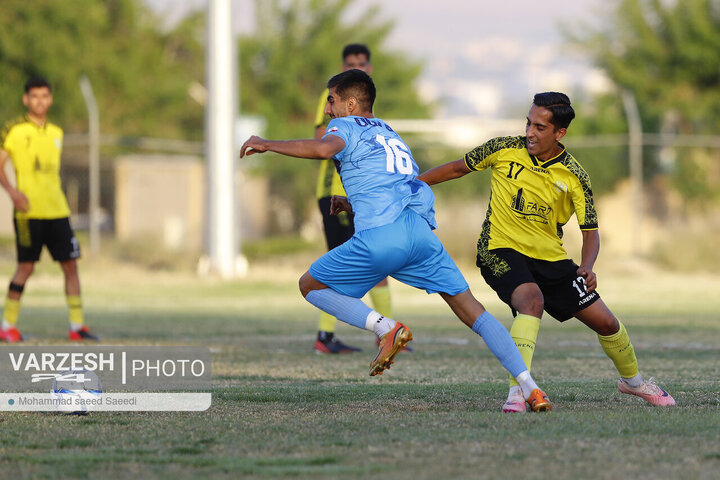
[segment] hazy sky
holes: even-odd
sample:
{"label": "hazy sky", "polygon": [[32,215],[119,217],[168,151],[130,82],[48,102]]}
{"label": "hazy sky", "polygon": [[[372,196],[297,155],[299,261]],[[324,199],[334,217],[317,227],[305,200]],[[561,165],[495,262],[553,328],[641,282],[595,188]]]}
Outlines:
{"label": "hazy sky", "polygon": [[576,29],[582,22],[596,27],[599,23],[597,14],[598,0],[545,0],[541,2],[528,0],[489,1],[457,0],[427,1],[407,0],[371,1],[380,5],[389,17],[396,19],[396,27],[388,43],[427,60],[421,87],[427,97],[441,97],[447,99],[444,115],[470,115],[507,116],[512,105],[526,105],[535,91],[560,90],[571,91],[580,87],[600,88],[603,78],[579,52],[575,52],[564,41],[560,25]]}
{"label": "hazy sky", "polygon": [[[575,91],[580,88],[602,88],[603,78],[582,55],[567,46],[563,41],[560,25],[576,28],[583,23],[597,27],[600,9],[606,10],[613,1],[591,0],[515,0],[497,1],[475,0],[360,0],[351,7],[350,12],[362,10],[372,4],[380,5],[384,15],[395,21],[395,27],[385,47],[410,53],[412,57],[425,60],[426,66],[419,85],[424,96],[429,99],[442,99],[445,106],[438,114],[446,116],[469,115],[492,116],[507,116],[513,105],[526,104],[535,91],[552,90]],[[165,14],[170,21],[192,8],[204,8],[206,0],[145,0],[148,5]],[[234,25],[237,32],[252,32],[253,0],[234,0]],[[359,31],[358,40],[363,41]]]}

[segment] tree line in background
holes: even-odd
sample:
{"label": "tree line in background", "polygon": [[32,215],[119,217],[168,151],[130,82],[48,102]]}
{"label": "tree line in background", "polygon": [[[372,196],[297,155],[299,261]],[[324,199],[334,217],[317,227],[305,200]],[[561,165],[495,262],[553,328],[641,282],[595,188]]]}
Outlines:
{"label": "tree line in background", "polygon": [[[618,88],[615,93],[592,99],[591,115],[579,120],[580,131],[586,134],[601,133],[618,133],[627,131],[620,93],[621,88],[632,92],[636,98],[645,132],[661,132],[673,134],[720,135],[720,3],[716,0],[617,0],[608,12],[603,27],[596,29],[583,27],[581,33],[571,33],[570,38],[588,53],[596,65],[603,69]],[[670,177],[678,190],[688,199],[720,199],[720,165],[717,148],[683,148],[674,150],[674,158],[663,160],[659,148],[645,148],[645,176],[663,173]],[[600,154],[593,156],[598,178],[617,181]],[[620,154],[626,156],[626,149],[619,149]]]}
{"label": "tree line in background", "polygon": [[[0,111],[7,120],[24,111],[20,100],[25,79],[32,75],[44,75],[53,83],[56,99],[52,117],[70,133],[87,130],[87,116],[77,80],[83,73],[91,79],[100,107],[103,133],[201,140],[203,135],[204,12],[195,12],[171,27],[139,0],[74,0],[68,3],[51,0],[3,0],[3,13],[0,17]],[[424,65],[388,47],[387,38],[393,27],[378,7],[365,7],[352,0],[255,0],[255,33],[239,37],[240,112],[265,118],[267,135],[274,138],[309,137],[313,132],[313,122],[319,96],[327,79],[340,70],[342,45],[352,42],[366,42],[373,51],[374,76],[380,92],[375,109],[381,117],[428,118],[432,108],[420,99],[414,86]],[[618,87],[635,93],[646,132],[669,131],[691,134],[717,134],[720,119],[720,6],[716,0],[618,0],[612,4],[603,27],[569,34],[573,42],[581,46]],[[646,176],[668,168],[677,188],[686,196],[717,197],[718,171],[717,153],[706,149],[679,149],[673,165],[660,164],[657,149],[646,149]],[[296,228],[302,221],[305,208],[312,203],[316,170],[312,163],[267,155],[254,160],[256,169],[270,178],[272,192],[293,210]],[[573,125],[572,135],[619,133],[628,131],[622,102],[618,92],[580,101],[581,114]],[[585,149],[579,159],[587,165],[598,191],[606,191],[627,174],[626,147]],[[416,157],[440,158],[418,147]]]}
{"label": "tree line in background", "polygon": [[103,133],[130,135],[201,139],[203,130],[203,107],[188,95],[189,84],[203,81],[203,23],[192,17],[168,31],[161,28],[162,21],[136,0],[74,0],[70,2],[47,0],[3,0],[0,18],[0,111],[4,117],[21,114],[24,110],[20,99],[24,83],[29,76],[39,75],[47,77],[53,86],[55,97],[52,118],[70,132],[87,131],[87,113],[78,84],[79,77],[84,74],[89,77],[99,103]]}

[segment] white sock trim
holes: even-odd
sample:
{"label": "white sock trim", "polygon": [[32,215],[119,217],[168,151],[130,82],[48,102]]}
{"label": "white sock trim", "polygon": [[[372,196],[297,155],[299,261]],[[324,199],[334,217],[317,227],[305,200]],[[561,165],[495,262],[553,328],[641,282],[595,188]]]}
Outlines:
{"label": "white sock trim", "polygon": [[635,376],[630,378],[622,377],[621,377],[623,381],[631,387],[636,388],[640,386],[644,381],[644,380],[643,376],[639,373]]}
{"label": "white sock trim", "polygon": [[516,376],[516,381],[520,384],[523,394],[526,400],[528,399],[533,390],[539,388],[531,376],[529,371],[525,370]]}
{"label": "white sock trim", "polygon": [[368,315],[366,319],[365,329],[370,331],[374,331],[374,328],[378,321],[379,321],[383,318],[381,314],[373,310],[368,314]]}
{"label": "white sock trim", "polygon": [[373,310],[368,315],[366,321],[366,329],[372,331],[380,338],[384,335],[391,331],[395,326],[396,322],[390,318],[382,316],[381,314]]}

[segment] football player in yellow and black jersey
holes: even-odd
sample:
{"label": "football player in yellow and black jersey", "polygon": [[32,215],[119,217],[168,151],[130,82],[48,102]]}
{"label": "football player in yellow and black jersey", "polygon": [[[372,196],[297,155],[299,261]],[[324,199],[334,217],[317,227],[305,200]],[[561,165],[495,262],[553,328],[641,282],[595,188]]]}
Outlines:
{"label": "football player in yellow and black jersey", "polygon": [[[345,191],[332,159],[327,159],[320,162],[320,168],[318,178],[316,193],[318,204],[323,220],[323,227],[328,251],[344,243],[354,235],[353,217],[345,211],[333,216],[329,213],[332,195],[346,196]],[[361,350],[342,343],[335,335],[336,318],[322,311],[318,325],[318,334],[314,346],[315,350],[320,353],[349,353]],[[343,61],[342,70],[358,69],[370,74],[373,66],[370,62],[371,52],[365,44],[349,44],[344,47],[342,54]],[[392,317],[390,293],[387,279],[384,279],[369,292],[375,310],[388,318]],[[328,118],[325,112],[329,90],[325,88],[320,98],[315,120],[315,138],[320,139],[325,135]]]}
{"label": "football player in yellow and black jersey", "polygon": [[[26,84],[22,100],[27,109],[27,115],[5,125],[0,138],[0,184],[8,193],[14,205],[14,220],[18,266],[11,280],[4,306],[2,324],[0,328],[0,340],[7,342],[22,342],[22,336],[16,327],[20,308],[20,299],[27,280],[33,272],[35,262],[39,260],[43,245],[47,246],[54,260],[59,262],[65,277],[65,288],[70,320],[69,340],[98,340],[84,323],[77,266],[80,250],[69,221],[70,212],[66,198],[62,190],[59,173],[63,134],[62,129],[47,121],[47,113],[53,101],[50,85],[44,78],[31,78]],[[5,173],[5,164],[10,158],[15,171],[16,185],[11,184]]]}
{"label": "football player in yellow and black jersey", "polygon": [[[575,114],[568,97],[564,93],[546,92],[535,95],[527,119],[525,136],[495,138],[468,152],[462,159],[434,168],[417,177],[431,185],[461,177],[471,172],[490,168],[492,172],[490,203],[477,246],[477,263],[485,280],[511,308],[515,318],[510,332],[530,369],[543,310],[561,322],[575,317],[596,332],[603,350],[613,362],[621,377],[617,385],[621,392],[637,395],[653,405],[664,406],[675,405],[674,399],[664,390],[640,374],[636,357],[626,330],[607,307],[596,290],[597,280],[593,268],[599,252],[598,220],[588,174],[560,142]],[[577,218],[583,238],[580,265],[575,264],[568,256],[562,245],[562,228],[574,213]],[[503,412],[525,412],[525,404],[516,382],[511,381],[508,398],[503,407]]]}

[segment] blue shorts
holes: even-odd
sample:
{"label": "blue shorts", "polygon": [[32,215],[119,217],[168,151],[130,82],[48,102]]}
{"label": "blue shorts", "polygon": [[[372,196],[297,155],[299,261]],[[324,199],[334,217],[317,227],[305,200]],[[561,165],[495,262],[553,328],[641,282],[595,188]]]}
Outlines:
{"label": "blue shorts", "polygon": [[357,298],[361,298],[380,281],[389,276],[414,287],[424,289],[429,293],[443,292],[452,295],[460,294],[469,288],[462,274],[426,221],[412,210],[406,209],[393,223],[356,232],[351,239],[323,255],[310,266],[309,273],[313,278],[342,294]]}

